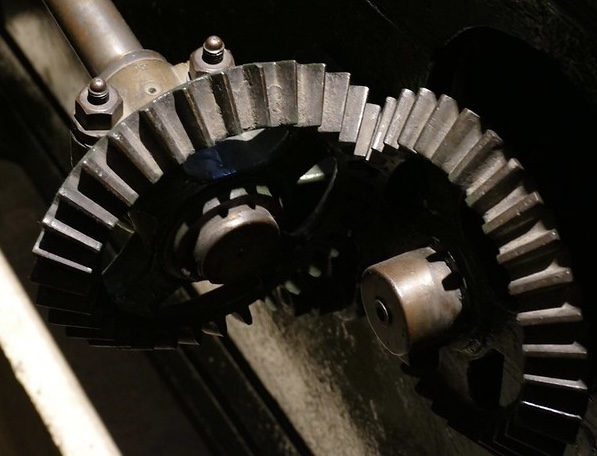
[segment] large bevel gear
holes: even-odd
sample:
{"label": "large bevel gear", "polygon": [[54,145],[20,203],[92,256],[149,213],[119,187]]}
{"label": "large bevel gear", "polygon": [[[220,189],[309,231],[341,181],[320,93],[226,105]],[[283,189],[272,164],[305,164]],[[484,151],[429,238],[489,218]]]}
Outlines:
{"label": "large bevel gear", "polygon": [[[249,320],[248,305],[277,284],[278,275],[246,286],[239,297],[224,286],[186,304],[160,307],[160,302],[195,277],[152,282],[157,291],[143,294],[147,301],[139,308],[132,308],[104,284],[104,271],[109,271],[106,257],[119,261],[118,252],[108,255],[121,232],[136,234],[135,211],[158,183],[173,178],[191,158],[230,137],[254,130],[278,127],[315,130],[351,152],[350,159],[366,161],[399,150],[422,157],[443,171],[466,196],[466,204],[484,219],[483,231],[500,249],[496,260],[510,275],[509,293],[519,302],[517,322],[524,332],[524,385],[515,412],[493,438],[490,447],[505,454],[557,454],[563,452],[564,443],[574,440],[586,406],[589,391],[585,382],[588,353],[567,327],[582,320],[575,284],[555,225],[541,198],[519,162],[507,154],[499,137],[492,130],[484,130],[478,116],[466,109],[461,111],[454,100],[421,88],[417,94],[405,89],[398,98],[387,98],[383,107],[367,102],[368,88],[350,84],[350,74],[326,72],[323,64],[302,65],[292,61],[244,65],[193,80],[161,96],[120,123],[104,138],[99,141],[72,170],[43,220],[43,229],[33,251],[39,258],[32,278],[40,284],[38,304],[54,308],[51,319],[69,328],[71,333],[102,344],[136,348],[170,347],[198,336],[207,322],[221,322],[226,315],[235,311]],[[217,156],[198,162],[204,186],[219,180]],[[131,285],[144,288],[156,277],[148,275],[148,283]]]}

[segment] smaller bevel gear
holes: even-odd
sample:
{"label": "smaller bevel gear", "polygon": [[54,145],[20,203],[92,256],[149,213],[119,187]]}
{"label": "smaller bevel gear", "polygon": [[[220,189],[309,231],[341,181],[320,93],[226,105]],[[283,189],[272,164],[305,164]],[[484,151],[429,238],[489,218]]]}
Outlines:
{"label": "smaller bevel gear", "polygon": [[[99,344],[133,348],[161,348],[197,340],[211,321],[223,333],[225,316],[236,312],[250,322],[249,306],[291,277],[293,270],[310,262],[295,262],[294,255],[302,240],[282,230],[276,254],[258,273],[226,284],[181,303],[171,297],[197,279],[227,269],[207,259],[222,246],[228,247],[226,231],[211,230],[211,223],[232,227],[230,215],[240,213],[249,226],[254,221],[267,243],[276,236],[274,225],[282,228],[275,209],[286,182],[295,182],[312,166],[330,155],[343,163],[360,165],[374,173],[391,171],[399,163],[414,156],[435,166],[465,195],[466,205],[483,218],[482,234],[494,242],[499,250],[497,261],[511,277],[507,292],[518,302],[516,323],[524,332],[524,341],[519,348],[525,359],[522,393],[511,409],[504,410],[496,435],[471,435],[502,454],[561,454],[566,443],[573,440],[582,420],[588,396],[586,380],[587,352],[575,331],[567,329],[583,320],[571,271],[554,222],[520,163],[505,152],[501,139],[492,131],[484,129],[479,118],[447,96],[438,97],[428,90],[404,90],[398,98],[388,97],[383,107],[368,102],[368,88],[350,84],[350,74],[326,72],[324,65],[288,61],[245,65],[197,78],[161,96],[119,123],[76,164],[42,221],[43,229],[33,251],[38,258],[33,277],[40,285],[38,304],[53,307],[51,318],[72,333]],[[221,146],[231,137],[263,129],[284,138],[299,131],[329,147],[289,149],[281,139],[273,147],[249,154]],[[347,209],[348,216],[323,233],[336,233],[335,226],[359,219],[353,213],[371,210],[372,204]],[[245,189],[249,197],[258,198],[262,185],[273,195],[236,205],[238,189]],[[209,234],[207,243],[198,242],[202,228]],[[213,209],[204,207],[214,198],[218,199]],[[322,234],[314,226],[313,239]]]}
{"label": "smaller bevel gear", "polygon": [[[461,430],[499,454],[556,455],[564,453],[566,443],[574,441],[588,400],[587,371],[587,351],[581,342],[582,332],[577,324],[582,320],[578,294],[567,259],[567,252],[561,242],[552,217],[531,180],[519,162],[508,154],[500,138],[491,130],[484,131],[477,116],[467,109],[460,111],[455,101],[444,95],[438,98],[430,91],[422,89],[416,94],[405,89],[398,100],[389,99],[394,118],[403,119],[390,126],[389,131],[398,130],[392,148],[429,162],[444,172],[450,183],[463,191],[465,204],[483,218],[482,233],[498,246],[497,262],[508,274],[510,282],[507,288],[509,295],[515,299],[516,325],[522,330],[523,340],[521,349],[524,360],[523,386],[508,419],[499,426],[500,417],[486,428],[498,430],[493,434],[474,427],[483,422],[481,415],[464,403],[450,400],[450,389],[428,388],[436,410],[451,422],[458,422],[457,415],[471,415],[465,427],[460,426]],[[465,282],[480,272],[461,267]],[[369,316],[383,324],[385,313],[372,311]],[[364,296],[370,309],[377,309],[374,298]],[[431,377],[423,380],[422,384],[438,382],[431,368]],[[466,266],[467,258],[455,258],[460,266]],[[436,287],[430,286],[429,293],[439,293]],[[397,292],[395,300],[407,299]],[[398,286],[404,282],[397,274]],[[490,306],[476,310],[489,311]]]}

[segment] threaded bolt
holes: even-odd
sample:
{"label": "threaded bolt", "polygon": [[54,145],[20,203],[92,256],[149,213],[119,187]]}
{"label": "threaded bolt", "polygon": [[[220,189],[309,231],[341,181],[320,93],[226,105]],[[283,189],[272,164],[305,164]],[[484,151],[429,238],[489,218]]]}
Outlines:
{"label": "threaded bolt", "polygon": [[215,35],[211,35],[205,40],[203,44],[202,59],[207,63],[214,65],[219,63],[223,61],[224,55],[225,45],[222,39]]}
{"label": "threaded bolt", "polygon": [[103,104],[107,102],[109,98],[109,88],[107,82],[103,78],[97,77],[92,79],[88,86],[88,94],[87,98],[90,103],[95,105],[99,105]]}

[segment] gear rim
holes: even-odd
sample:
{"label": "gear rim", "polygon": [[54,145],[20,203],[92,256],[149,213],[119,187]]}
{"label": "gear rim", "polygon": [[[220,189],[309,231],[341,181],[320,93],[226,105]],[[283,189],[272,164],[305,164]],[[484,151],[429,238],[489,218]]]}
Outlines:
{"label": "gear rim", "polygon": [[[150,122],[163,148],[171,154],[165,161],[174,166],[182,164],[196,150],[189,135],[197,133],[206,148],[243,131],[280,126],[317,127],[319,132],[337,136],[341,143],[354,144],[354,155],[368,159],[386,147],[410,151],[426,158],[446,173],[451,181],[465,192],[467,205],[484,218],[484,233],[497,243],[500,251],[497,260],[512,276],[508,291],[524,304],[517,321],[527,335],[538,336],[542,343],[524,343],[522,349],[526,359],[523,395],[517,415],[526,421],[525,429],[536,421],[542,423],[538,431],[559,441],[570,441],[576,433],[585,407],[588,388],[583,380],[587,354],[581,343],[549,343],[549,326],[581,321],[582,313],[575,303],[573,277],[559,242],[559,236],[542,204],[541,196],[525,178],[522,166],[503,152],[500,138],[490,130],[482,131],[478,116],[466,109],[460,111],[455,101],[445,95],[438,98],[425,88],[416,94],[405,89],[397,99],[388,98],[383,108],[367,102],[368,88],[350,85],[349,73],[326,73],[324,65],[300,65],[292,61],[245,65],[194,80],[160,97],[116,126],[107,138],[102,138],[73,169],[42,222],[43,229],[33,251],[39,258],[33,278],[47,291],[59,289],[53,297],[62,296],[70,307],[64,312],[77,314],[89,311],[89,297],[95,297],[102,249],[107,236],[147,187],[156,183],[172,166],[161,166],[143,142],[134,125],[140,115]],[[115,171],[106,160],[107,144],[115,145],[144,181],[122,169]],[[552,407],[548,398],[559,391],[582,397],[574,402],[573,412]],[[190,133],[175,109],[182,98],[186,101],[187,119],[194,119],[195,133]],[[575,367],[571,371],[577,378],[557,377],[562,365]],[[76,329],[78,324],[62,320],[62,324]],[[504,432],[505,447],[514,445]],[[48,302],[47,297],[38,300],[41,305]],[[164,328],[152,328],[157,334]]]}

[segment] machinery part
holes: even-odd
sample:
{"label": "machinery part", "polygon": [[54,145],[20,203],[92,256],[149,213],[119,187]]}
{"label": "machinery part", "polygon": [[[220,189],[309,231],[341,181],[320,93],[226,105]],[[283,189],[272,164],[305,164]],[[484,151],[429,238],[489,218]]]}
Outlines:
{"label": "machinery part", "polygon": [[211,34],[205,41],[202,46],[196,50],[190,55],[189,62],[189,73],[191,78],[195,78],[204,74],[212,73],[224,70],[235,65],[232,53],[226,48],[224,43],[220,37]]}
{"label": "machinery part", "polygon": [[371,266],[364,272],[360,287],[364,306],[370,323],[379,339],[390,352],[399,356],[404,360],[410,351],[421,345],[425,345],[435,341],[447,333],[462,310],[461,290],[447,287],[451,275],[455,274],[444,260],[437,258],[437,253],[431,246],[402,254]]}
{"label": "machinery part", "polygon": [[[111,85],[123,99],[123,115],[126,116],[146,104],[160,94],[171,89],[187,80],[187,64],[182,64],[183,69],[174,67],[159,54],[143,48],[111,1],[107,0],[86,0],[82,1],[64,0],[47,0],[46,4],[92,76],[99,76]],[[88,148],[98,136],[92,132],[97,128],[88,128],[78,125],[79,134],[75,139]],[[81,141],[82,137],[92,138],[87,141]]]}
{"label": "machinery part", "polygon": [[108,0],[44,0],[56,20],[88,70],[90,74],[97,75],[103,72],[109,65],[125,56],[143,50],[141,45],[112,2]]}
{"label": "machinery part", "polygon": [[256,208],[244,207],[232,208],[225,217],[216,216],[203,226],[200,232],[193,252],[201,274],[213,283],[225,283],[240,279],[255,270],[263,267],[271,256],[279,234],[279,229],[272,215],[264,208],[257,206]]}
{"label": "machinery part", "polygon": [[75,113],[74,117],[81,127],[86,130],[100,130],[105,134],[106,130],[110,129],[121,119],[123,112],[123,102],[118,92],[103,79],[98,77],[93,79],[88,86],[83,89],[77,98],[75,105]]}
{"label": "machinery part", "polygon": [[[201,170],[194,178],[206,188],[224,178],[213,170],[214,155],[205,152],[221,141],[244,131],[282,126],[314,129],[344,144],[351,160],[377,160],[394,150],[412,151],[442,169],[451,181],[465,192],[467,205],[484,217],[483,232],[497,243],[500,251],[498,261],[510,274],[509,294],[520,299],[518,323],[526,333],[522,349],[526,360],[523,390],[513,419],[507,421],[509,427],[490,442],[524,454],[552,454],[575,437],[586,406],[588,388],[584,382],[587,351],[576,339],[569,341],[554,337],[553,328],[583,319],[573,296],[573,279],[551,218],[520,164],[506,155],[500,138],[490,130],[484,131],[477,116],[469,110],[460,111],[454,100],[422,88],[417,94],[405,89],[398,99],[389,98],[383,108],[367,102],[367,87],[350,85],[349,73],[326,73],[324,64],[300,65],[293,61],[242,65],[213,75],[205,75],[163,95],[122,121],[75,166],[42,222],[44,228],[33,250],[39,258],[33,277],[40,285],[40,304],[58,308],[55,321],[78,330],[71,333],[110,345],[150,348],[168,346],[187,340],[189,332],[196,338],[196,327],[209,321],[220,321],[227,314],[245,308],[277,284],[276,274],[234,289],[226,285],[189,302],[160,307],[158,302],[143,302],[144,310],[135,312],[122,305],[119,295],[102,288],[103,257],[110,235],[141,202],[152,198],[152,186],[175,175],[179,165],[196,158]],[[167,294],[156,285],[148,282],[153,287],[148,294],[158,300]],[[163,285],[170,293],[185,283],[180,281]],[[138,132],[151,130],[151,140]],[[515,431],[522,429],[529,437],[519,437]]]}

